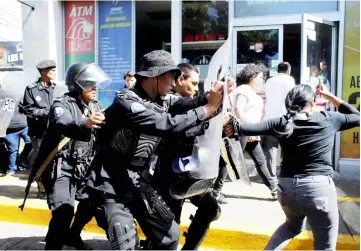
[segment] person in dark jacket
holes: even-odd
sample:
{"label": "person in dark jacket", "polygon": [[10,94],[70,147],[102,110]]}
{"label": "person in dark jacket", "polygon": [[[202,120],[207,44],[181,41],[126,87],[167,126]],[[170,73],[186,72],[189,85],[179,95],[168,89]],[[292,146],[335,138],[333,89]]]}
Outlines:
{"label": "person in dark jacket", "polygon": [[[28,128],[28,134],[31,138],[32,144],[32,150],[29,155],[28,165],[31,169],[37,156],[41,142],[42,137],[47,125],[47,121],[50,109],[53,102],[53,96],[56,83],[52,81],[56,78],[56,62],[53,60],[44,60],[38,63],[36,67],[40,73],[41,77],[35,82],[28,85],[25,90],[23,102],[19,106],[19,111],[27,116]],[[41,182],[38,182],[38,197],[43,197],[45,194]]]}
{"label": "person in dark jacket", "polygon": [[[95,64],[89,64],[75,63],[66,70],[66,83],[70,92],[55,100],[50,109],[48,126],[44,134],[39,153],[31,172],[37,173],[47,158],[52,159],[41,176],[46,192],[48,205],[52,213],[46,240],[45,250],[60,250],[64,245],[73,246],[79,249],[88,249],[81,239],[80,234],[83,228],[93,217],[95,210],[89,202],[85,187],[85,174],[94,155],[95,147],[95,137],[96,129],[104,122],[104,116],[101,111],[103,106],[96,100],[97,86],[109,81],[109,77]],[[73,224],[70,228],[74,213],[74,207],[75,199],[79,201]],[[51,156],[53,149],[57,149],[55,156]]]}
{"label": "person in dark jacket", "polygon": [[19,161],[18,160],[18,155],[19,149],[20,139],[23,139],[25,145],[20,157],[19,160],[25,160],[31,150],[31,140],[28,134],[28,129],[27,125],[26,116],[20,113],[18,105],[19,101],[15,105],[14,114],[8,127],[6,133],[4,140],[7,146],[9,154],[9,162],[8,175],[14,174],[17,169]]}
{"label": "person in dark jacket", "polygon": [[91,165],[88,185],[93,191],[89,191],[90,199],[96,201],[99,211],[98,223],[106,232],[113,249],[122,250],[133,250],[138,248],[137,234],[134,219],[138,222],[143,232],[152,244],[151,249],[177,249],[180,232],[178,224],[174,220],[174,215],[162,198],[159,192],[150,183],[149,167],[162,137],[173,135],[185,135],[191,129],[198,126],[207,118],[216,112],[222,101],[222,85],[216,84],[209,95],[203,95],[195,99],[176,98],[167,95],[174,82],[181,74],[181,70],[175,65],[170,53],[163,50],[156,50],[144,55],[142,71],[136,73],[137,83],[134,88],[124,90],[117,95],[113,104],[105,111],[106,123],[100,130],[97,140],[98,150]]}
{"label": "person in dark jacket", "polygon": [[[334,171],[332,161],[332,154],[335,134],[339,131],[347,130],[360,125],[360,112],[351,105],[338,98],[328,91],[324,85],[320,83],[315,94],[311,87],[307,85],[298,85],[289,92],[285,100],[287,115],[255,124],[247,123],[239,123],[237,127],[238,133],[246,136],[257,135],[272,135],[278,138],[284,154],[278,184],[278,199],[286,216],[286,222],[279,227],[268,242],[264,250],[282,250],[289,242],[293,238],[302,231],[306,218],[311,227],[313,233],[315,250],[335,250],[337,241],[339,225],[339,216],[336,189],[332,177]],[[320,95],[332,104],[338,111],[334,112],[328,111],[312,112],[316,105],[316,95]],[[231,135],[235,131],[229,122],[229,115],[225,119],[226,124],[225,131],[226,135]]]}
{"label": "person in dark jacket", "polygon": [[[195,137],[181,137],[177,138],[172,135],[170,137],[163,139],[158,152],[158,157],[153,176],[152,182],[157,189],[159,189],[164,199],[171,209],[175,216],[175,221],[180,224],[182,209],[185,199],[179,200],[173,198],[170,193],[170,188],[173,183],[182,179],[183,177],[172,170],[172,163],[176,158],[189,156],[192,153]],[[216,220],[220,217],[221,210],[213,193],[211,192],[191,197],[190,198],[191,203],[197,207],[195,215],[190,217],[192,221],[188,229],[182,250],[197,250],[206,236],[211,222]],[[193,65],[181,63],[177,66],[182,70],[182,75],[178,79],[173,88],[172,94],[177,98],[193,98],[197,94],[199,81],[199,74],[197,69]],[[220,159],[220,166],[226,165],[222,157]],[[149,245],[145,241],[144,246]]]}
{"label": "person in dark jacket", "polygon": [[125,86],[127,88],[133,88],[136,83],[135,72],[133,71],[128,71],[124,74]]}

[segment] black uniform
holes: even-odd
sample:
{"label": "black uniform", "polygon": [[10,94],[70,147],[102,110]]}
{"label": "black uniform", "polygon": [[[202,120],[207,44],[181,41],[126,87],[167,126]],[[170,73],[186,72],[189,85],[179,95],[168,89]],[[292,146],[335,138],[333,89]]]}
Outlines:
{"label": "black uniform", "polygon": [[138,84],[133,88],[124,90],[116,96],[115,102],[105,111],[106,123],[101,129],[98,135],[97,142],[99,149],[91,165],[88,185],[95,190],[89,195],[99,206],[98,223],[107,233],[113,249],[132,249],[137,248],[136,232],[133,217],[136,218],[145,235],[151,240],[154,249],[176,249],[179,237],[179,227],[174,221],[174,215],[170,210],[157,191],[150,186],[149,168],[152,157],[156,150],[161,138],[167,136],[184,136],[188,130],[202,123],[206,118],[203,105],[207,103],[206,97],[202,96],[196,99],[175,99],[170,96],[163,100],[159,98],[153,102],[143,88]]}
{"label": "black uniform", "polygon": [[[185,200],[178,200],[173,198],[169,193],[171,185],[175,182],[187,178],[179,174],[173,172],[172,167],[172,161],[175,159],[190,156],[192,153],[195,137],[187,137],[176,138],[172,136],[163,140],[158,152],[158,157],[152,181],[153,185],[160,190],[163,197],[175,215],[175,221],[180,224],[181,213],[183,204]],[[206,194],[195,196],[190,198],[190,201],[197,207],[197,211],[195,215],[190,217],[192,221],[186,234],[186,239],[182,250],[194,250],[198,249],[208,231],[211,222],[219,218],[221,210],[213,193],[206,193]],[[220,167],[226,164],[222,155],[220,157]],[[179,94],[174,94],[176,97],[180,98]]]}
{"label": "black uniform", "polygon": [[20,106],[20,112],[24,113],[27,117],[28,125],[29,128],[28,133],[29,136],[41,139],[46,128],[47,123],[47,119],[51,106],[53,102],[53,95],[56,84],[51,82],[50,86],[46,88],[41,84],[41,78],[39,78],[38,81],[28,85],[25,90],[23,102]]}
{"label": "black uniform", "polygon": [[[99,102],[95,101],[91,103],[87,106],[82,100],[76,97],[79,94],[75,93],[68,93],[55,100],[50,110],[48,127],[45,132],[38,156],[34,166],[34,173],[39,168],[50,153],[59,143],[65,136],[71,139],[56,155],[41,176],[47,194],[47,198],[49,207],[52,211],[52,218],[49,224],[49,229],[46,238],[46,249],[61,249],[66,242],[77,241],[70,238],[80,238],[80,233],[83,227],[92,219],[95,210],[90,206],[87,194],[83,191],[86,185],[84,176],[93,156],[94,150],[95,131],[85,127],[85,122],[91,114],[98,111],[102,108]],[[80,201],[71,230],[69,231],[70,225],[74,215],[74,205],[75,199]]]}

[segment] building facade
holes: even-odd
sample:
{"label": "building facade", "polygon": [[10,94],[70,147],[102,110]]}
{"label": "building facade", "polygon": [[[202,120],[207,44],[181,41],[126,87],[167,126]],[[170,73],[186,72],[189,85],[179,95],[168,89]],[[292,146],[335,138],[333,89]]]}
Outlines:
{"label": "building facade", "polygon": [[[359,107],[360,101],[360,1],[305,1],[291,0],[191,1],[63,1],[44,0],[46,1],[27,1],[22,6],[24,75],[26,79],[33,79],[37,73],[34,67],[39,60],[46,58],[57,59],[59,79],[63,79],[66,68],[72,63],[78,61],[98,63],[112,78],[112,84],[106,88],[99,91],[99,98],[106,106],[110,104],[116,92],[124,87],[123,75],[125,71],[139,69],[141,55],[155,49],[164,49],[170,51],[176,63],[188,62],[198,66],[202,79],[207,75],[209,62],[215,52],[225,41],[230,33],[232,41],[232,71],[236,73],[249,63],[261,62],[269,68],[268,78],[275,75],[277,63],[287,60],[292,66],[292,75],[298,83],[307,83],[311,80],[312,72],[317,68],[330,84],[331,91],[350,103]],[[338,134],[335,140],[334,157],[335,169],[344,177],[359,178],[360,157],[359,128]]]}

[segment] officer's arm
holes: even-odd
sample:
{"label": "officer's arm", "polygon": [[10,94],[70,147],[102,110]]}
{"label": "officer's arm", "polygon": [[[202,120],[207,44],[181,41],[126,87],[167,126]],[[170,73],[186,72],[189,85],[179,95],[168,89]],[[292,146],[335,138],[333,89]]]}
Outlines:
{"label": "officer's arm", "polygon": [[23,102],[19,107],[20,112],[30,117],[45,117],[48,115],[49,111],[49,109],[44,108],[40,108],[36,107],[32,93],[28,87],[25,90]]}
{"label": "officer's arm", "polygon": [[116,123],[123,124],[123,121],[129,121],[131,125],[145,133],[156,136],[162,136],[168,133],[179,133],[183,134],[190,128],[199,124],[206,119],[206,115],[204,107],[200,107],[191,110],[181,115],[172,116],[170,113],[158,113],[153,110],[148,109],[138,102],[124,98],[118,97],[116,101],[112,106],[107,109],[106,120],[111,118],[116,120]]}
{"label": "officer's arm", "polygon": [[172,115],[181,114],[188,111],[207,104],[208,102],[207,95],[209,94],[207,93],[204,94],[199,96],[195,98],[181,98],[175,99],[175,98],[171,96],[169,100],[169,111]]}
{"label": "officer's arm", "polygon": [[49,128],[53,128],[55,130],[60,134],[73,139],[83,141],[89,141],[91,137],[91,129],[86,128],[85,123],[87,119],[82,117],[78,122],[75,121],[73,116],[70,111],[68,106],[59,101],[55,101],[50,110],[49,121]]}

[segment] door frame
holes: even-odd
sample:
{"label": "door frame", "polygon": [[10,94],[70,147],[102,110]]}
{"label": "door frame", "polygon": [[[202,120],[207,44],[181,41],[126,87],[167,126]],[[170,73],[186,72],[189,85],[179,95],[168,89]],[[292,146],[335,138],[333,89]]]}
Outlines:
{"label": "door frame", "polygon": [[278,29],[279,33],[279,42],[278,46],[279,56],[279,62],[283,62],[283,44],[284,38],[283,29],[283,25],[265,25],[263,26],[239,26],[233,27],[232,38],[232,64],[233,72],[237,74],[237,32],[240,31],[250,31],[263,30],[267,30]]}
{"label": "door frame", "polygon": [[[336,41],[337,43],[336,36],[336,26],[335,22],[328,20],[318,16],[307,14],[302,14],[301,33],[301,62],[300,83],[305,85],[306,81],[305,70],[307,66],[307,22],[310,21],[314,22],[328,25],[332,28],[331,43],[332,44],[331,51],[331,76],[332,82],[337,83],[336,79]],[[330,91],[333,93],[336,93],[336,88],[335,84],[333,84]]]}

